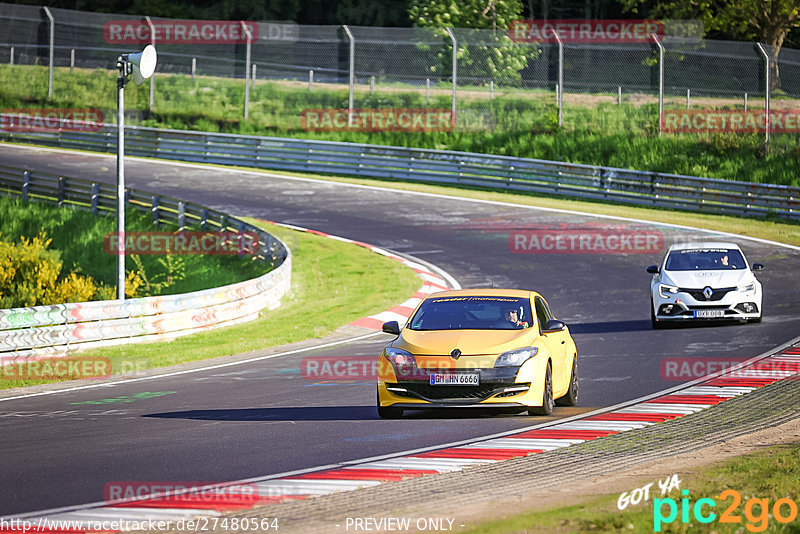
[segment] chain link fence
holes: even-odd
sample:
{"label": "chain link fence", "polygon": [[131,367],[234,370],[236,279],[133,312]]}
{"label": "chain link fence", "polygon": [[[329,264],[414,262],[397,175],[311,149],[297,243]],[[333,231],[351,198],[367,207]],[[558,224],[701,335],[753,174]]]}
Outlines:
{"label": "chain link fence", "polygon": [[[659,131],[659,86],[665,109],[700,108],[763,109],[767,92],[767,63],[772,62],[773,108],[797,110],[800,96],[800,51],[784,48],[776,58],[766,46],[767,59],[755,43],[705,40],[666,35],[661,40],[665,53],[660,66],[657,42],[615,43],[517,42],[504,30],[301,26],[290,22],[186,21],[87,12],[0,3],[0,69],[36,66],[56,72],[45,80],[46,88],[35,87],[31,92],[58,91],[58,82],[78,70],[99,69],[114,72],[119,54],[136,51],[153,41],[158,51],[158,70],[151,85],[150,112],[163,111],[183,99],[201,106],[201,93],[217,90],[208,79],[234,80],[225,90],[227,120],[239,120],[252,105],[254,118],[269,127],[292,130],[304,128],[303,109],[345,109],[351,119],[361,111],[384,108],[433,109],[449,116],[449,127],[459,131],[552,132],[560,126],[593,132],[614,127],[651,134]],[[184,91],[167,90],[187,78],[207,80]],[[247,79],[253,91],[243,90]]]}

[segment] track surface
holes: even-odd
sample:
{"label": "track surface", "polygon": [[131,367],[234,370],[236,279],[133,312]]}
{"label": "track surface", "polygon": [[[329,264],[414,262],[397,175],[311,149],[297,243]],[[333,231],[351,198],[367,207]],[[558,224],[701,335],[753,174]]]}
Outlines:
{"label": "track surface", "polygon": [[[0,492],[0,516],[103,500],[103,486],[112,481],[224,481],[271,474],[449,442],[524,427],[547,419],[469,411],[410,412],[402,421],[379,421],[374,409],[375,387],[371,382],[314,382],[300,376],[300,360],[315,356],[374,356],[391,337],[379,334],[369,340],[236,366],[127,384],[0,402],[0,440],[4,461]],[[680,240],[715,237],[691,231],[539,210],[268,176],[249,172],[127,160],[126,175],[128,186],[200,203],[224,211],[312,228],[417,256],[444,268],[466,288],[492,285],[537,289],[547,297],[555,314],[570,326],[581,358],[581,407],[605,407],[679,384],[660,377],[660,363],[664,358],[687,357],[742,358],[755,356],[794,337],[800,329],[800,316],[794,307],[800,299],[800,278],[795,268],[800,252],[739,239],[750,261],[762,261],[768,266],[759,276],[765,291],[764,323],[652,331],[649,322],[649,276],[644,267],[659,261],[662,254],[515,254],[509,250],[508,232],[558,224],[662,232],[665,246]],[[115,181],[115,158],[0,146],[0,163],[110,183]],[[144,393],[169,392],[158,396],[111,404],[72,404]],[[555,416],[573,415],[576,411],[557,407]]]}

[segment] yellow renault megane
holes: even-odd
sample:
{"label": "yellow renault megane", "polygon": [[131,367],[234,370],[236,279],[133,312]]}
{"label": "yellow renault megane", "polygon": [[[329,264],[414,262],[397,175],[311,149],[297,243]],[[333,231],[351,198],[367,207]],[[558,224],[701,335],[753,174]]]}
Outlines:
{"label": "yellow renault megane", "polygon": [[545,299],[534,291],[502,289],[476,289],[439,292],[429,295],[419,305],[403,328],[395,321],[385,323],[382,331],[399,336],[384,348],[379,358],[377,397],[378,415],[383,418],[400,418],[404,410],[449,407],[513,408],[526,409],[530,414],[550,415],[554,405],[577,405],[578,396],[577,348],[566,325],[553,316]]}

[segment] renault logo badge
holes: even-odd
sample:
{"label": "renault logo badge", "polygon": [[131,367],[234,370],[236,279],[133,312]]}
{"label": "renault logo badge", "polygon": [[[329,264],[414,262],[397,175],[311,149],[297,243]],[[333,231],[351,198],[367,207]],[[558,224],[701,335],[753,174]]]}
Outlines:
{"label": "renault logo badge", "polygon": [[706,298],[706,300],[710,300],[713,294],[713,289],[708,286],[706,286],[703,290],[703,294]]}
{"label": "renault logo badge", "polygon": [[459,359],[459,358],[461,355],[462,354],[460,350],[456,348],[457,349],[453,349],[450,353],[450,357],[455,360]]}

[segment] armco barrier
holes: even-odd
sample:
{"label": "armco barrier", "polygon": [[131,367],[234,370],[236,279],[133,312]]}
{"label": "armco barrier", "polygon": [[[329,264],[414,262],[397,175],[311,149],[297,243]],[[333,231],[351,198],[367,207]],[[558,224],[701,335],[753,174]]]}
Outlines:
{"label": "armco barrier", "polygon": [[[456,184],[506,190],[514,190],[705,212],[756,216],[771,215],[800,221],[800,188],[777,185],[751,183],[504,156],[325,141],[263,137],[135,127],[126,127],[126,155],[293,171]],[[105,124],[96,133],[62,130],[43,132],[0,132],[0,139],[59,147],[105,152],[116,152],[116,125]]]}
{"label": "armco barrier", "polygon": [[[0,310],[0,358],[4,365],[20,358],[56,356],[84,348],[140,341],[172,338],[211,328],[240,323],[256,318],[260,309],[277,307],[291,284],[291,252],[281,241],[264,231],[220,212],[167,197],[150,195],[128,189],[127,196],[129,206],[151,213],[153,222],[175,222],[179,227],[198,226],[210,231],[254,232],[260,237],[257,259],[273,270],[257,278],[222,287],[182,294],[109,301],[96,301]],[[0,166],[0,193],[25,199],[87,208],[96,213],[112,213],[116,210],[115,187],[77,179]]]}

